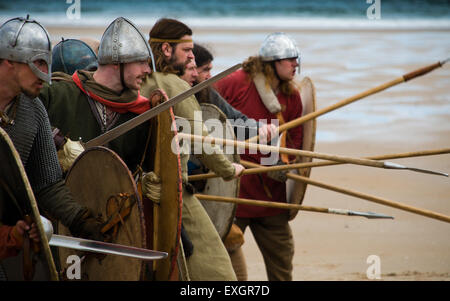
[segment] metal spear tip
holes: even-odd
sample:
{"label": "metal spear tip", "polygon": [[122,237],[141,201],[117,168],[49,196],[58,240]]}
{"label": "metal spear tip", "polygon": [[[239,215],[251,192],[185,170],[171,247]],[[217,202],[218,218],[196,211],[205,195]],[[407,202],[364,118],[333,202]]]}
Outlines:
{"label": "metal spear tip", "polygon": [[384,162],[384,166],[382,167],[389,169],[402,169],[414,171],[422,173],[424,173],[448,177],[450,176],[446,173],[434,171],[418,168],[408,167],[398,164],[390,162]]}
{"label": "metal spear tip", "polygon": [[350,210],[349,215],[360,216],[367,217],[365,218],[372,219],[394,219],[394,217],[378,213],[370,212],[365,212],[351,211]]}

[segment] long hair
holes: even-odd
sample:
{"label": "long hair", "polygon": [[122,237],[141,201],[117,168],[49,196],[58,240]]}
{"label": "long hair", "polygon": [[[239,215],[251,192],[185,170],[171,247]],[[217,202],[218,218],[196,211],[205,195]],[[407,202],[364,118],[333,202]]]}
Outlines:
{"label": "long hair", "polygon": [[243,67],[242,67],[245,72],[249,74],[252,79],[256,76],[257,73],[263,73],[267,80],[269,85],[273,84],[278,78],[279,82],[280,91],[286,95],[290,95],[297,91],[296,87],[293,80],[287,81],[280,79],[276,73],[275,66],[275,61],[267,62],[262,61],[259,56],[250,56],[247,60],[243,62]]}
{"label": "long hair", "polygon": [[211,63],[213,60],[214,59],[212,53],[205,47],[196,43],[195,42],[193,50],[193,54],[194,54],[197,67],[200,67],[207,64]]}
{"label": "long hair", "polygon": [[[203,46],[196,43],[194,45],[193,54],[194,54],[197,67],[201,67],[208,64],[214,60],[212,59],[214,59],[212,54],[208,49]],[[210,103],[210,92],[211,86],[209,86],[196,93],[195,95],[199,103]]]}
{"label": "long hair", "polygon": [[[192,30],[186,25],[178,20],[166,18],[163,18],[158,20],[152,28],[149,34],[150,36],[149,43],[153,53],[155,61],[155,66],[159,72],[168,73],[173,73],[178,74],[180,70],[176,70],[172,65],[172,62],[167,59],[164,54],[162,50],[162,44],[165,42],[156,42],[152,41],[152,38],[164,39],[173,40],[180,39],[186,35],[192,35]],[[169,43],[174,52],[178,43]]]}

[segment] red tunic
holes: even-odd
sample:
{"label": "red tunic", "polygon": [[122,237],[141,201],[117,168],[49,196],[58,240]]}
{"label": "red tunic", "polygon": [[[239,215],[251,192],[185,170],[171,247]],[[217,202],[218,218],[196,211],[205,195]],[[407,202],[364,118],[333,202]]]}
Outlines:
{"label": "red tunic", "polygon": [[[246,74],[242,69],[235,72],[216,83],[216,89],[233,107],[249,117],[257,120],[266,119],[268,124],[272,119],[277,120],[276,115],[269,112],[263,103],[257,90],[255,85],[247,73]],[[240,189],[239,198],[245,198],[259,200],[286,202],[286,184],[270,179],[264,174],[259,175],[246,175],[241,177],[240,184]],[[302,116],[302,106],[299,91],[288,96],[280,92],[277,97],[281,105],[283,118],[286,122]],[[245,218],[271,216],[277,215],[285,211],[284,209],[244,205],[238,205],[236,212],[236,216]],[[288,130],[291,141],[287,140],[287,147],[299,149],[302,142],[302,126]],[[247,150],[246,154],[241,154],[241,159],[260,164],[260,158],[265,156],[259,153],[255,154],[249,154]],[[272,198],[268,196],[264,189],[263,182],[270,191]]]}
{"label": "red tunic", "polygon": [[0,260],[10,257],[18,255],[19,251],[21,247],[21,242],[17,241],[17,240],[12,234],[13,226],[0,225]]}

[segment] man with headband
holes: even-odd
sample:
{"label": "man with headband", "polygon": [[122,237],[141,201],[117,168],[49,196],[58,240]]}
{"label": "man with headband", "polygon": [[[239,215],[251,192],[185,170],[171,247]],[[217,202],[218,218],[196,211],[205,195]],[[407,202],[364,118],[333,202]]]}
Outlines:
{"label": "man with headband", "polygon": [[[183,226],[193,244],[193,253],[186,259],[190,280],[236,280],[229,256],[218,233],[198,199],[193,194],[193,189],[187,178],[187,165],[189,154],[181,154],[183,186],[183,209],[182,214]],[[183,23],[173,19],[164,18],[157,21],[150,32],[150,44],[154,57],[154,68],[153,73],[147,77],[142,85],[141,91],[142,95],[146,96],[155,89],[159,88],[164,90],[170,98],[190,88],[189,84],[179,77],[188,62],[194,59],[193,51],[192,30]],[[207,167],[226,180],[230,180],[235,177],[239,177],[244,168],[239,164],[232,163],[225,157],[220,149],[216,148],[212,154],[195,154]],[[186,119],[190,124],[191,129],[195,129],[194,118],[197,117],[196,122],[202,122],[201,118],[194,116],[194,112],[201,112],[201,108],[193,95],[173,107],[175,115]],[[207,136],[207,131],[203,125],[202,135]]]}

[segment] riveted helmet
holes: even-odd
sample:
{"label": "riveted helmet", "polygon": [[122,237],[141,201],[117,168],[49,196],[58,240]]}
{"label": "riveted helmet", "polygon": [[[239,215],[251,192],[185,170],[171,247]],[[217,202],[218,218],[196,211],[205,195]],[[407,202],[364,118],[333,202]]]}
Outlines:
{"label": "riveted helmet", "polygon": [[259,51],[259,55],[263,61],[267,62],[272,61],[291,58],[297,58],[298,63],[299,65],[298,69],[298,73],[300,73],[300,53],[296,44],[294,40],[290,37],[284,33],[280,32],[275,32],[266,37],[261,46]]}
{"label": "riveted helmet", "polygon": [[118,64],[134,62],[147,60],[153,58],[149,44],[143,35],[133,23],[127,19],[122,17],[119,17],[112,22],[105,31],[101,39],[98,54],[98,64]]}
{"label": "riveted helmet", "polygon": [[52,52],[52,72],[63,72],[67,74],[73,74],[77,70],[84,70],[93,71],[97,69],[98,65],[97,61],[97,57],[95,53],[87,44],[80,40],[74,39],[62,39],[62,41],[55,45]]}
{"label": "riveted helmet", "polygon": [[[26,19],[20,17],[11,19],[5,22],[0,28],[0,58],[28,64],[34,74],[39,78],[47,82],[51,82],[51,64],[52,60],[51,49],[51,43],[49,35],[45,28],[38,22],[27,17]],[[42,60],[46,62],[48,69],[48,74],[42,71],[34,64],[37,60]]]}

